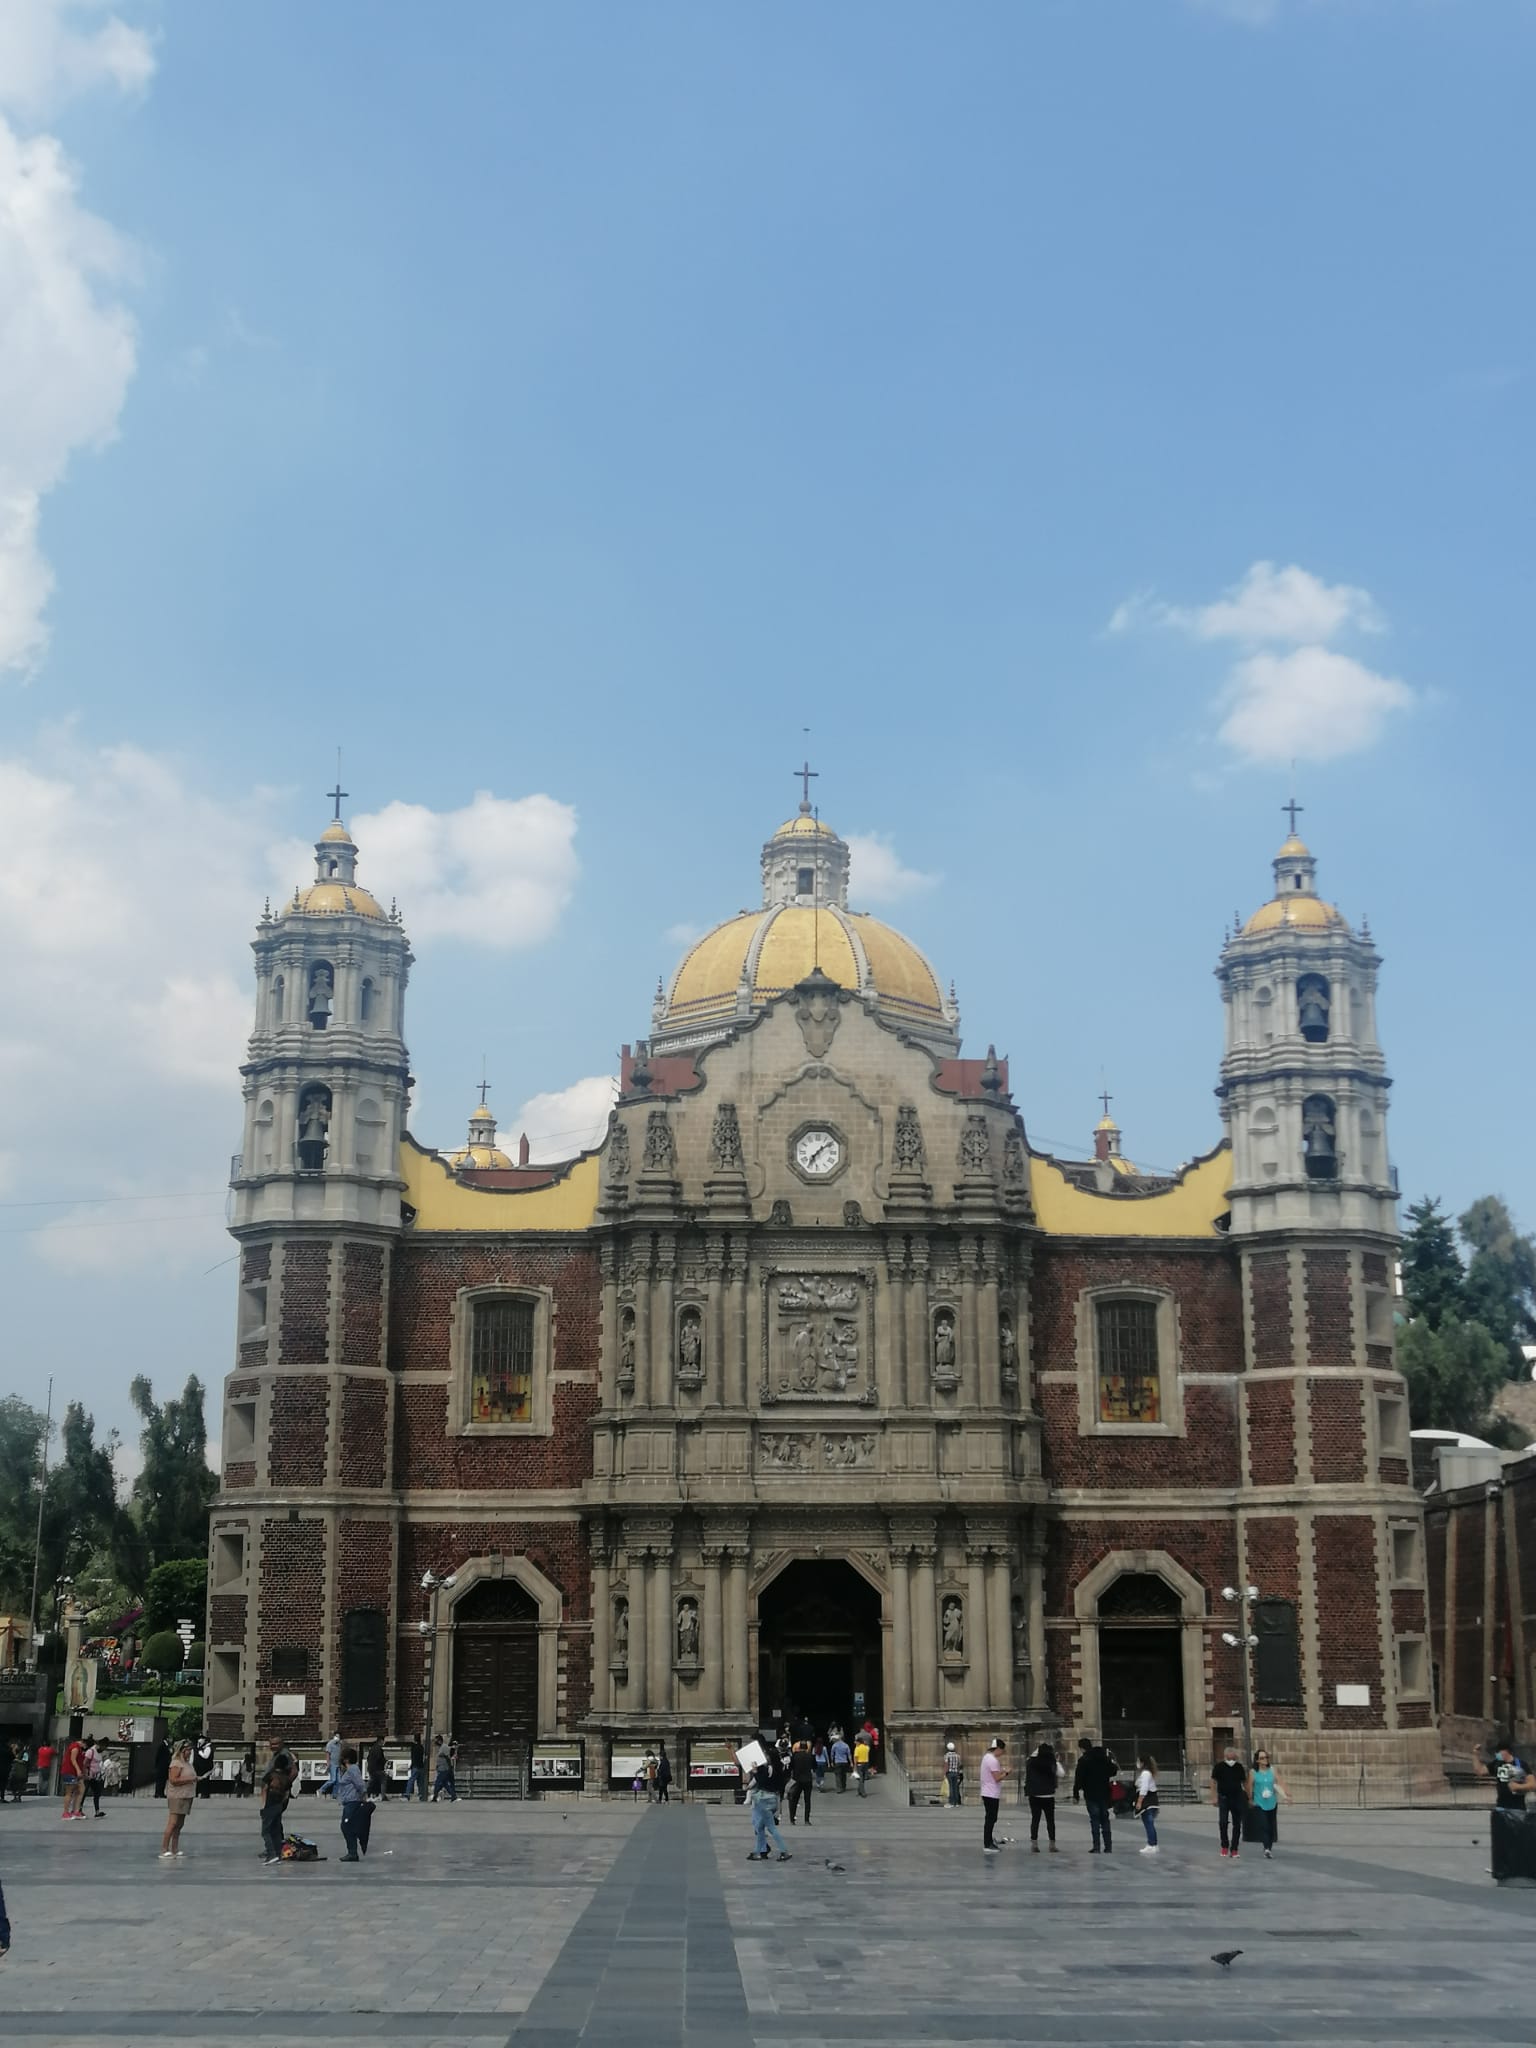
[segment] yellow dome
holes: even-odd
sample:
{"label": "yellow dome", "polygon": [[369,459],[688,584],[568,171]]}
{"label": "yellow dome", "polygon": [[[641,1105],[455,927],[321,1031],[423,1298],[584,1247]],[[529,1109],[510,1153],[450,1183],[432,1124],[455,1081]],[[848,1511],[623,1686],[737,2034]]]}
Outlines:
{"label": "yellow dome", "polygon": [[772,836],[777,839],[793,836],[807,836],[833,838],[837,836],[833,829],[808,812],[803,812],[783,823]]}
{"label": "yellow dome", "polygon": [[1114,1119],[1106,1113],[1098,1121],[1094,1127],[1096,1132],[1117,1132],[1119,1128]]}
{"label": "yellow dome", "polygon": [[298,892],[297,899],[288,904],[286,914],[299,910],[311,913],[336,915],[348,913],[379,921],[388,922],[387,915],[370,892],[354,883],[316,882]]}
{"label": "yellow dome", "polygon": [[347,826],[339,820],[334,820],[325,829],[321,835],[321,842],[344,843],[349,845],[353,844]]}
{"label": "yellow dome", "polygon": [[498,1148],[486,1145],[475,1145],[461,1148],[448,1155],[449,1164],[458,1170],[467,1167],[476,1170],[484,1170],[510,1168],[514,1165],[510,1157]]}
{"label": "yellow dome", "polygon": [[1294,894],[1278,896],[1262,906],[1243,926],[1244,934],[1252,934],[1285,927],[1311,929],[1348,929],[1347,922],[1338,910],[1318,897],[1298,891]]}
{"label": "yellow dome", "polygon": [[469,1119],[470,1123],[485,1122],[495,1123],[495,1116],[484,1103],[476,1106],[472,1111]]}
{"label": "yellow dome", "polygon": [[893,1021],[944,1029],[946,1021],[941,993],[931,966],[910,940],[872,917],[831,907],[788,905],[737,915],[705,935],[686,955],[674,978],[667,1005],[665,1030],[734,1016],[744,981],[754,1010],[796,986],[816,968],[838,985],[870,996]]}
{"label": "yellow dome", "polygon": [[1281,846],[1276,858],[1296,858],[1311,859],[1310,850],[1294,831]]}

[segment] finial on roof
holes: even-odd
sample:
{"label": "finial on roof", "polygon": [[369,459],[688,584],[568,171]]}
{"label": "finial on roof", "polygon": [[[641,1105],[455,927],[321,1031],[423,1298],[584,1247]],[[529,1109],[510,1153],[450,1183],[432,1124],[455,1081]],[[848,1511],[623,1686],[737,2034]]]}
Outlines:
{"label": "finial on roof", "polygon": [[802,780],[802,797],[799,808],[801,815],[810,815],[811,811],[809,788],[810,780],[819,779],[819,772],[809,768],[808,757],[801,769],[793,771],[795,778]]}
{"label": "finial on roof", "polygon": [[984,1091],[995,1094],[1000,1090],[1001,1082],[999,1067],[994,1045],[989,1043],[980,1080],[980,1085]]}

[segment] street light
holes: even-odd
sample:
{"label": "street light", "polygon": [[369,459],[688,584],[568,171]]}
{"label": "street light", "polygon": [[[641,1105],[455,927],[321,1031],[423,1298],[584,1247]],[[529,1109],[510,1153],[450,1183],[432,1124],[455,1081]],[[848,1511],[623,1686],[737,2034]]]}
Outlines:
{"label": "street light", "polygon": [[1222,1600],[1239,1607],[1239,1633],[1223,1632],[1222,1641],[1227,1647],[1239,1650],[1242,1676],[1245,1767],[1250,1767],[1253,1753],[1253,1734],[1252,1691],[1250,1651],[1258,1646],[1258,1636],[1251,1631],[1249,1605],[1260,1598],[1259,1589],[1253,1585],[1246,1585],[1240,1589],[1229,1585],[1222,1589]]}
{"label": "street light", "polygon": [[423,1574],[421,1585],[427,1601],[427,1616],[417,1625],[424,1642],[422,1713],[422,1739],[424,1750],[430,1745],[433,1731],[433,1704],[438,1623],[437,1595],[442,1590],[451,1589],[456,1582],[456,1575],[452,1572],[438,1578],[429,1567]]}

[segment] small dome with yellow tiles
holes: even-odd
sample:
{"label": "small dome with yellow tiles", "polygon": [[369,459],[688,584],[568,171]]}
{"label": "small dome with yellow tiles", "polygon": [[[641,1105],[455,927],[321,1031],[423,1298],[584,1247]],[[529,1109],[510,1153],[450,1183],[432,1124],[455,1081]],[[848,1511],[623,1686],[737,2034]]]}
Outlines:
{"label": "small dome with yellow tiles", "polygon": [[385,923],[392,921],[374,896],[356,882],[358,850],[346,826],[338,817],[329,823],[315,843],[317,877],[313,883],[297,888],[280,915],[284,917],[300,914],[334,916],[347,914]]}
{"label": "small dome with yellow tiles", "polygon": [[1249,918],[1242,927],[1244,937],[1287,929],[1348,932],[1349,926],[1341,912],[1318,896],[1315,889],[1316,859],[1293,829],[1274,858],[1275,895]]}
{"label": "small dome with yellow tiles", "polygon": [[512,1167],[513,1161],[495,1145],[497,1130],[495,1115],[481,1102],[471,1113],[468,1129],[468,1143],[448,1155],[448,1163],[456,1169],[483,1170]]}
{"label": "small dome with yellow tiles", "polygon": [[691,947],[658,1000],[652,1049],[708,1042],[798,985],[815,970],[867,1000],[883,1018],[949,1053],[958,1049],[958,1019],[952,1001],[946,1001],[933,968],[914,942],[875,917],[848,909],[849,850],[846,843],[806,805],[765,843],[762,854],[763,903],[759,909],[741,912],[713,928]]}

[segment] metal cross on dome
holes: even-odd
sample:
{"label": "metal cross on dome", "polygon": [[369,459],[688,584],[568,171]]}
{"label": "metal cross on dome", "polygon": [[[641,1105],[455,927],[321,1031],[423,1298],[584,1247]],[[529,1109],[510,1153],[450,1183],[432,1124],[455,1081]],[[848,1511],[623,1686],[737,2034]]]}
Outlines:
{"label": "metal cross on dome", "polygon": [[1296,817],[1306,808],[1297,802],[1294,797],[1280,807],[1289,814],[1291,835],[1296,837]]}
{"label": "metal cross on dome", "polygon": [[333,801],[334,809],[333,815],[336,822],[340,822],[340,810],[341,802],[351,794],[340,787],[339,774],[337,785],[332,791],[324,793]]}
{"label": "metal cross on dome", "polygon": [[1099,1098],[1103,1104],[1104,1116],[1108,1120],[1112,1095],[1107,1091],[1102,1091]]}
{"label": "metal cross on dome", "polygon": [[796,778],[802,780],[802,808],[806,810],[810,809],[809,788],[809,782],[814,779],[819,779],[819,771],[810,770],[808,760],[803,764],[801,769],[793,772]]}

